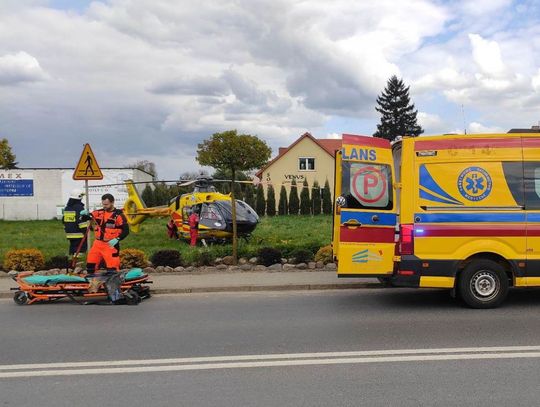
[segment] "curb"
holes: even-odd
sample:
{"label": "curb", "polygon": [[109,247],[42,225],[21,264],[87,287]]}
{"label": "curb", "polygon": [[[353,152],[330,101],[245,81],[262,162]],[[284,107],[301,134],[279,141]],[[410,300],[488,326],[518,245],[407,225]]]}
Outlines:
{"label": "curb", "polygon": [[[323,290],[363,289],[383,288],[383,285],[379,283],[353,283],[351,284],[304,284],[272,285],[263,285],[259,286],[255,285],[244,286],[200,287],[193,287],[170,289],[151,289],[152,295],[173,294],[208,293],[227,292],[251,292],[274,291],[300,291]],[[0,298],[11,298],[13,295],[13,291],[7,292],[0,292]]]}

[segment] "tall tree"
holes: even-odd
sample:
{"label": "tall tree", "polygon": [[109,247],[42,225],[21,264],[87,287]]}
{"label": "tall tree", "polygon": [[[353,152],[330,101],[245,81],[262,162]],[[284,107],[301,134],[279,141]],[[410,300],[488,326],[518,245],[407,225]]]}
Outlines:
{"label": "tall tree", "polygon": [[315,180],[313,185],[312,194],[312,211],[313,215],[317,215],[321,214],[321,190],[319,184],[317,180]]}
{"label": "tall tree", "polygon": [[274,189],[272,185],[268,185],[267,192],[266,208],[266,212],[267,216],[275,216],[276,214],[276,206],[275,193]]}
{"label": "tall tree", "polygon": [[299,211],[299,200],[297,188],[296,181],[293,179],[291,183],[291,187],[289,195],[289,214],[294,215],[298,215]]}
{"label": "tall tree", "polygon": [[311,214],[311,204],[310,199],[309,186],[307,180],[305,179],[303,183],[303,186],[300,195],[300,213],[303,215],[307,215]]}
{"label": "tall tree", "polygon": [[286,189],[284,185],[282,185],[280,191],[278,209],[278,214],[281,215],[287,215],[288,213],[288,202]]}
{"label": "tall tree", "polygon": [[252,185],[248,184],[246,187],[244,198],[245,201],[250,207],[255,208],[255,199],[253,187]]}
{"label": "tall tree", "polygon": [[197,161],[202,165],[210,166],[217,170],[229,170],[231,173],[231,198],[233,233],[233,257],[235,265],[237,261],[238,244],[237,233],[236,210],[236,201],[234,191],[234,182],[236,179],[237,172],[249,171],[264,166],[269,159],[271,154],[271,150],[266,143],[255,136],[244,134],[238,134],[236,130],[231,130],[220,133],[216,133],[210,138],[198,144],[197,157]]}
{"label": "tall tree", "polygon": [[322,194],[322,209],[324,214],[331,214],[333,213],[333,209],[332,198],[329,183],[326,179]]}
{"label": "tall tree", "polygon": [[0,169],[16,169],[17,167],[16,157],[13,153],[8,141],[6,138],[0,139]]}
{"label": "tall tree", "polygon": [[264,216],[266,207],[266,205],[263,188],[261,184],[259,184],[257,188],[256,197],[255,209],[258,215],[260,216]]}
{"label": "tall tree", "polygon": [[417,123],[417,111],[414,104],[411,103],[409,95],[409,87],[406,87],[402,80],[397,78],[394,74],[388,81],[386,86],[381,95],[377,97],[377,102],[378,106],[375,108],[381,115],[381,122],[377,126],[377,130],[372,136],[382,138],[392,141],[399,136],[417,136],[423,133],[423,129]]}

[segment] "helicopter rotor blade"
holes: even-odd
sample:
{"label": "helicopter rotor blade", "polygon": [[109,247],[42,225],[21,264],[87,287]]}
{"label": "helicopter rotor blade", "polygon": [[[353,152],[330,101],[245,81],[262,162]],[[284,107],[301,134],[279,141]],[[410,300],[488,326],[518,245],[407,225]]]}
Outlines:
{"label": "helicopter rotor blade", "polygon": [[114,186],[126,185],[126,183],[133,184],[133,185],[142,184],[146,184],[167,183],[177,183],[180,181],[176,180],[169,180],[149,181],[141,181],[135,182],[126,180],[126,181],[119,183],[104,184],[94,185],[89,185],[89,189],[96,188]]}
{"label": "helicopter rotor blade", "polygon": [[177,186],[181,186],[180,187],[192,185],[194,183],[198,181],[196,180],[190,180],[188,181],[182,180],[178,181],[177,182]]}
{"label": "helicopter rotor blade", "polygon": [[[254,181],[246,180],[236,180],[233,182],[238,183],[252,184],[253,182]],[[220,179],[216,180],[212,180],[212,182],[232,182],[232,180],[223,180]]]}

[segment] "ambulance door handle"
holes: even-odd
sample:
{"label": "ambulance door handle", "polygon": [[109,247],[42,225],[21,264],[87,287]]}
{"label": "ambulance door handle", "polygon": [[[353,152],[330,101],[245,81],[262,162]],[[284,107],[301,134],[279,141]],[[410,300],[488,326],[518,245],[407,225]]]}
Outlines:
{"label": "ambulance door handle", "polygon": [[378,215],[373,215],[371,219],[372,219],[373,222],[379,222],[379,220],[380,220]]}
{"label": "ambulance door handle", "polygon": [[362,225],[361,223],[354,219],[351,220],[343,223],[343,226],[348,227],[361,227]]}

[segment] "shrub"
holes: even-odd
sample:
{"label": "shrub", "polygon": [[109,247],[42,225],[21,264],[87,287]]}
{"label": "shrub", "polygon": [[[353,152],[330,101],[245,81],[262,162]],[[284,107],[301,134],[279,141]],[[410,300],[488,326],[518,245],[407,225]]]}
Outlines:
{"label": "shrub", "polygon": [[65,269],[69,267],[71,267],[71,263],[70,259],[66,256],[57,255],[52,257],[45,262],[44,268],[47,269]]}
{"label": "shrub", "polygon": [[282,185],[280,191],[278,209],[278,214],[281,215],[287,215],[288,213],[288,202],[287,193],[284,185]]}
{"label": "shrub", "polygon": [[322,206],[321,194],[321,190],[319,185],[317,181],[315,180],[313,185],[312,196],[312,207],[313,215],[317,215],[321,214]]}
{"label": "shrub", "polygon": [[315,261],[321,261],[325,264],[330,263],[333,261],[333,252],[331,244],[320,248],[317,252],[315,256]]}
{"label": "shrub", "polygon": [[264,247],[258,250],[258,261],[265,266],[270,266],[274,264],[281,263],[281,257],[282,259],[281,251],[277,249],[268,247]]}
{"label": "shrub", "polygon": [[299,211],[299,198],[297,188],[296,181],[293,179],[291,183],[291,187],[289,195],[289,200],[288,204],[289,214],[294,215],[298,215]]}
{"label": "shrub", "polygon": [[261,216],[265,216],[266,202],[264,195],[264,191],[263,188],[261,184],[259,184],[257,188],[256,195],[255,209],[258,215]]}
{"label": "shrub", "polygon": [[146,254],[142,250],[134,249],[125,249],[120,251],[120,258],[121,268],[125,269],[130,268],[143,268],[147,266],[148,262],[146,258]]}
{"label": "shrub", "polygon": [[156,252],[152,255],[150,259],[154,267],[161,266],[169,266],[174,268],[182,265],[182,261],[181,256],[179,251],[175,250],[161,250]]}
{"label": "shrub", "polygon": [[300,195],[300,213],[303,215],[307,215],[311,214],[311,203],[309,191],[309,186],[307,180],[304,180],[302,189]]}
{"label": "shrub", "polygon": [[8,270],[25,271],[33,271],[43,269],[44,265],[44,257],[41,251],[36,249],[24,249],[14,250],[16,249],[7,251],[4,260],[4,268]]}
{"label": "shrub", "polygon": [[266,210],[266,214],[269,216],[275,216],[276,212],[276,208],[275,193],[274,189],[272,185],[268,185],[267,193]]}
{"label": "shrub", "polygon": [[331,193],[329,183],[326,179],[325,184],[322,193],[322,210],[324,214],[332,214],[333,212],[333,206]]}
{"label": "shrub", "polygon": [[205,249],[201,249],[194,252],[192,257],[194,265],[198,267],[204,266],[208,266],[212,265],[215,258],[215,256],[207,250]]}
{"label": "shrub", "polygon": [[305,263],[310,262],[313,258],[313,252],[307,249],[301,248],[292,251],[291,255],[294,259],[296,263]]}
{"label": "shrub", "polygon": [[255,198],[253,188],[253,186],[248,184],[245,191],[244,200],[250,207],[254,209],[255,207]]}

